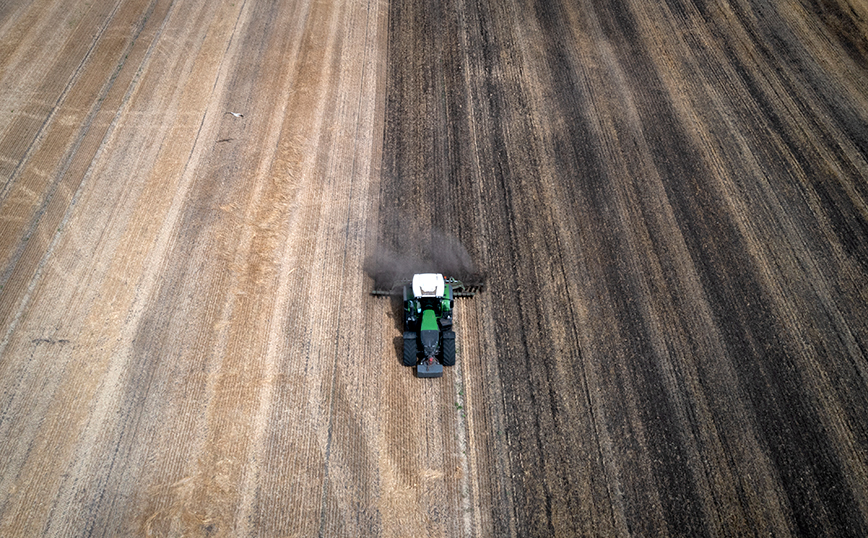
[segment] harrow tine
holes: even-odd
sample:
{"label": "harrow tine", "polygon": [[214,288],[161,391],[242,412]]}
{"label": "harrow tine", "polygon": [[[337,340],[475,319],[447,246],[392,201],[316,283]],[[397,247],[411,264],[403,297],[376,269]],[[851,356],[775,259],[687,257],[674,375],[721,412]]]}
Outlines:
{"label": "harrow tine", "polygon": [[388,297],[394,295],[398,295],[397,291],[393,290],[375,289],[371,291],[371,295],[378,297]]}
{"label": "harrow tine", "polygon": [[462,291],[454,292],[452,296],[456,298],[469,297],[474,297],[479,290],[464,290]]}

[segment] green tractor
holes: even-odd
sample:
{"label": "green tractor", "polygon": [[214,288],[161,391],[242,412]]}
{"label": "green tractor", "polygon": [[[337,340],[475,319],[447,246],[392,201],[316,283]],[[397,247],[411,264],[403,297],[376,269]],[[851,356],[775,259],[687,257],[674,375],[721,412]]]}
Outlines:
{"label": "green tractor", "polygon": [[403,364],[408,367],[417,366],[417,377],[440,377],[443,373],[443,366],[453,366],[455,362],[455,334],[453,330],[453,286],[456,282],[445,280],[442,274],[428,273],[414,275],[411,285],[403,285],[404,326],[403,341]]}
{"label": "green tractor", "polygon": [[[421,378],[442,377],[444,366],[454,366],[456,359],[455,333],[453,329],[453,304],[455,298],[473,296],[482,286],[467,287],[455,278],[445,278],[439,273],[414,274],[412,280],[399,283],[403,289],[403,311],[404,321],[403,344],[403,365],[409,367],[416,366],[417,376]],[[375,291],[374,295],[389,295],[392,291]]]}

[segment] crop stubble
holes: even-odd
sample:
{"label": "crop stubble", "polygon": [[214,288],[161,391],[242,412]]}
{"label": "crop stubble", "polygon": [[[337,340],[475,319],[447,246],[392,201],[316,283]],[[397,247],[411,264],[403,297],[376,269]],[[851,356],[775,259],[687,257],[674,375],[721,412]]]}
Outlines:
{"label": "crop stubble", "polygon": [[[20,71],[20,56],[10,55],[3,71],[14,91],[4,103],[5,130],[4,161],[15,166],[4,178],[3,221],[11,232],[3,235],[3,451],[0,506],[2,535],[157,534],[356,534],[381,525],[359,516],[377,513],[378,492],[369,463],[376,462],[379,419],[358,402],[379,402],[358,387],[375,387],[372,365],[365,362],[363,260],[368,184],[375,177],[380,129],[385,8],[380,3],[300,2],[119,2],[75,18],[63,2],[6,12],[2,28],[58,29],[85,43],[46,57],[56,63]],[[15,99],[46,103],[40,117],[20,108]],[[21,55],[31,54],[40,38],[25,31]]]}

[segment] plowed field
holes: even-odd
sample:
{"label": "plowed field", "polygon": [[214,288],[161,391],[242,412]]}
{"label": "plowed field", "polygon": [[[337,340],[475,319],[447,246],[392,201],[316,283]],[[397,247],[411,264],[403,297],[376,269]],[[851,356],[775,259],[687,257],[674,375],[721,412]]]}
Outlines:
{"label": "plowed field", "polygon": [[[868,535],[868,16],[868,6],[852,0],[538,0],[361,0],[122,0],[89,2],[34,1],[0,3],[0,536],[229,536]],[[401,364],[401,319],[398,301],[371,297],[365,260],[385,248],[411,260],[459,241],[487,280],[486,292],[457,302],[458,363],[437,380],[421,380]]]}

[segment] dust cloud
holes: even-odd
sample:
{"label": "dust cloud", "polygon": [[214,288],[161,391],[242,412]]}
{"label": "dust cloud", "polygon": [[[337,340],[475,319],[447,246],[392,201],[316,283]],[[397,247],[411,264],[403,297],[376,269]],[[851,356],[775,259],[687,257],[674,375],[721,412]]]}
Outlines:
{"label": "dust cloud", "polygon": [[440,229],[416,230],[405,228],[388,243],[382,240],[377,241],[372,253],[365,260],[364,267],[365,273],[373,279],[375,289],[389,290],[399,281],[410,279],[416,273],[434,272],[460,280],[469,285],[481,285],[484,279],[482,274],[477,268],[467,250],[457,238],[448,235]]}

